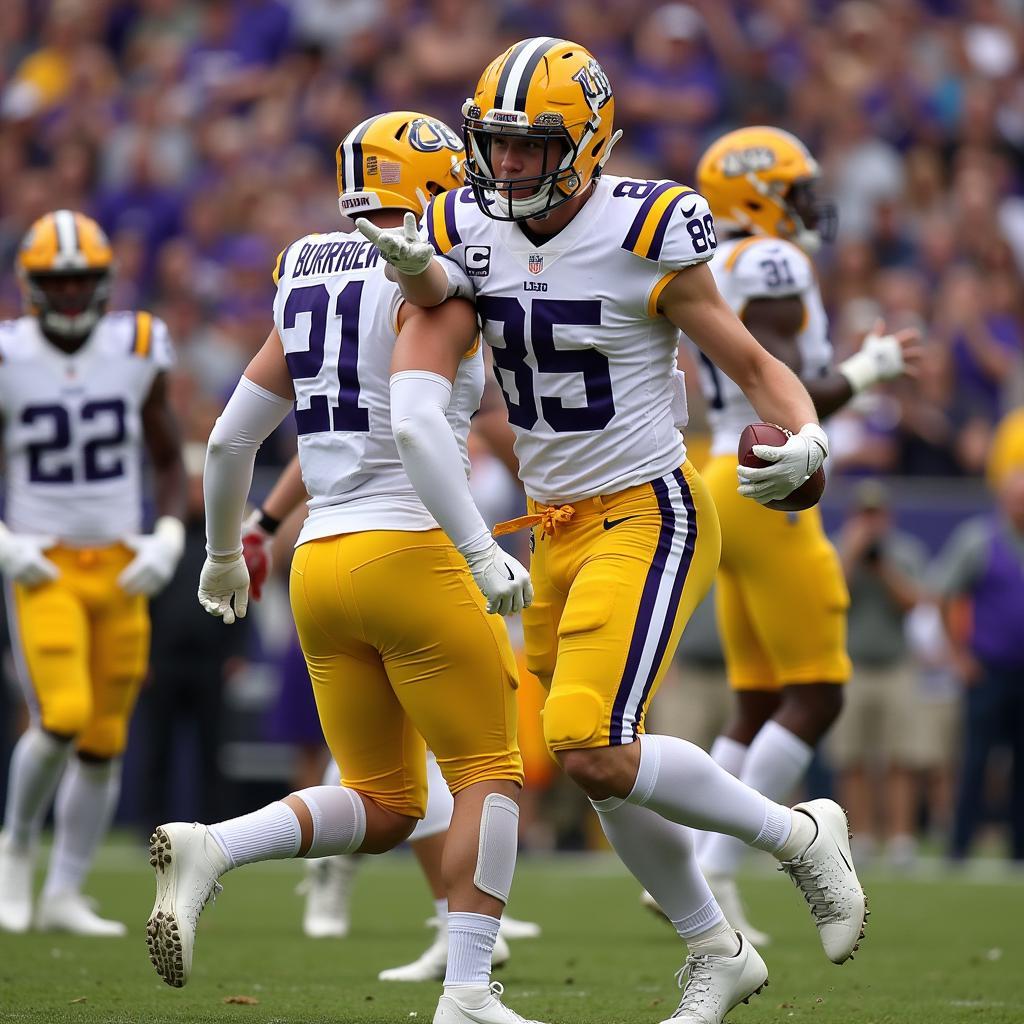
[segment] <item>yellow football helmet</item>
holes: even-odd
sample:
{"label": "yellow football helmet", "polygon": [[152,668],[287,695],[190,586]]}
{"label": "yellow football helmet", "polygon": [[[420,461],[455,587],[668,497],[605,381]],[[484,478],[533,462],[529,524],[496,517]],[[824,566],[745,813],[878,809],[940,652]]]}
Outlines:
{"label": "yellow football helmet", "polygon": [[703,155],[697,169],[698,188],[708,201],[717,224],[738,233],[762,234],[789,239],[808,251],[815,251],[823,240],[830,240],[835,230],[835,207],[819,202],[815,191],[821,168],[803,143],[789,132],[771,126],[755,126],[733,130],[715,141]]}
{"label": "yellow football helmet", "polygon": [[[620,133],[614,134],[614,99],[608,78],[595,58],[582,45],[559,38],[537,37],[520,41],[491,62],[482,75],[473,96],[467,99],[463,107],[467,160],[467,177],[482,211],[496,220],[516,220],[542,216],[584,190],[599,175]],[[493,137],[515,135],[544,142],[542,174],[506,180],[495,175],[490,158]],[[558,146],[557,163],[548,171],[550,147]],[[512,191],[534,190],[527,197],[513,198]]]}
{"label": "yellow football helmet", "polygon": [[340,210],[343,215],[355,217],[372,210],[397,209],[410,211],[420,217],[432,196],[464,184],[465,153],[459,135],[438,119],[414,111],[397,111],[374,116],[361,123],[344,138],[337,150],[337,176]]}
{"label": "yellow football helmet", "polygon": [[95,221],[79,212],[63,209],[46,214],[34,222],[22,240],[16,259],[17,275],[27,313],[38,317],[44,333],[69,338],[83,338],[88,335],[105,311],[110,294],[113,270],[113,253],[106,235]]}

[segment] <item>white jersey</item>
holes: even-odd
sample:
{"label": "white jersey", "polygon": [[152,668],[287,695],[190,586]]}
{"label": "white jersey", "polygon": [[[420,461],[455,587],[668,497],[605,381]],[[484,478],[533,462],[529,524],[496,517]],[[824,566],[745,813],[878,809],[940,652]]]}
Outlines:
{"label": "white jersey", "polygon": [[[295,388],[299,461],[309,498],[309,513],[297,542],[301,544],[322,537],[368,530],[429,530],[437,527],[406,476],[392,434],[390,415],[390,365],[397,336],[397,317],[402,301],[398,286],[387,279],[377,248],[357,233],[333,233],[304,236],[286,248],[277,262],[274,318]],[[470,419],[479,407],[483,386],[483,359],[479,346],[461,362],[446,415],[460,446],[468,475],[469,463],[467,447]]]}
{"label": "white jersey", "polygon": [[[807,382],[826,374],[832,362],[832,348],[828,336],[828,323],[812,264],[806,253],[788,241],[761,236],[727,240],[721,244],[711,266],[719,291],[739,317],[749,301],[756,298],[778,298],[798,296],[803,303],[805,318],[797,339],[801,362],[800,375]],[[712,431],[711,455],[736,454],[740,435],[745,426],[760,419],[740,388],[705,356],[698,352],[703,392],[707,400]]]}
{"label": "white jersey", "polygon": [[111,312],[101,318],[84,344],[74,353],[66,354],[44,337],[34,316],[0,323],[0,396],[6,465],[5,522],[15,532],[52,536],[65,543],[81,546],[108,544],[140,531],[142,520],[141,469],[142,430],[141,411],[157,374],[174,364],[173,350],[165,324],[147,313]]}
{"label": "white jersey", "polygon": [[433,200],[425,216],[426,233],[461,292],[475,301],[486,341],[493,347],[495,371],[507,404],[526,493],[541,503],[556,504],[614,492],[662,476],[681,464],[686,454],[672,409],[679,330],[656,311],[660,292],[678,269],[710,259],[716,244],[712,219],[705,200],[688,188],[666,181],[638,181],[602,176],[589,200],[564,230],[536,245],[516,223],[492,220],[479,209],[470,188],[454,190]]}

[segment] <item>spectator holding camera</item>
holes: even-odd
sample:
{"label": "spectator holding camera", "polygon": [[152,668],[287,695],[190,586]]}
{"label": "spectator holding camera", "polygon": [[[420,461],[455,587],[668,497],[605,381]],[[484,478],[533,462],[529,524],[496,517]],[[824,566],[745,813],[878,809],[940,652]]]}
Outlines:
{"label": "spectator holding camera", "polygon": [[909,741],[915,729],[915,676],[905,640],[904,621],[920,599],[918,586],[927,560],[923,546],[914,538],[893,527],[887,491],[879,481],[868,478],[857,486],[852,512],[839,533],[837,545],[849,589],[848,646],[854,670],[843,709],[832,735],[831,752],[841,799],[848,810],[852,828],[867,855],[873,854],[884,836],[890,861],[905,867],[915,856],[915,780],[914,745]]}
{"label": "spectator holding camera", "polygon": [[1008,745],[1013,759],[1008,811],[1013,859],[1024,862],[1024,626],[1024,464],[1006,466],[992,478],[997,497],[996,513],[968,520],[955,531],[940,556],[934,587],[943,601],[943,613],[953,652],[953,660],[964,689],[964,747],[955,808],[951,852],[954,859],[966,858],[977,829],[987,818],[985,782],[990,754],[995,746]]}

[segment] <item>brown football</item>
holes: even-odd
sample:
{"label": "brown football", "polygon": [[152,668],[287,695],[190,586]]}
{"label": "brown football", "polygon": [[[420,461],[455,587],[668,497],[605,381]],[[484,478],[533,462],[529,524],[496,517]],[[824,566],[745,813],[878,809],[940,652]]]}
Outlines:
{"label": "brown football", "polygon": [[[752,450],[755,445],[781,446],[786,443],[791,433],[776,425],[761,422],[748,425],[742,432],[738,447],[739,464],[752,468],[765,466],[769,464],[755,455]],[[815,505],[821,498],[826,482],[824,469],[820,467],[804,483],[784,498],[767,503],[765,507],[781,511],[798,511],[807,509]]]}

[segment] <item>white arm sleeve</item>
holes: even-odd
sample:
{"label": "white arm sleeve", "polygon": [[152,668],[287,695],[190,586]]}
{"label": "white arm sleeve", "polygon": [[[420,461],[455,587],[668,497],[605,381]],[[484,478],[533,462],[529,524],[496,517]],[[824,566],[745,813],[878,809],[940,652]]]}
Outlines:
{"label": "white arm sleeve", "polygon": [[251,483],[256,454],[261,444],[283,420],[294,403],[261,387],[243,376],[214,426],[209,439],[203,477],[206,519],[207,551],[212,556],[226,556],[239,553],[242,516]]}
{"label": "white arm sleeve", "polygon": [[405,471],[423,503],[464,556],[485,550],[493,544],[490,533],[472,498],[461,454],[454,434],[445,414],[451,395],[452,386],[444,376],[425,371],[402,371],[390,378],[391,414],[393,433]]}

